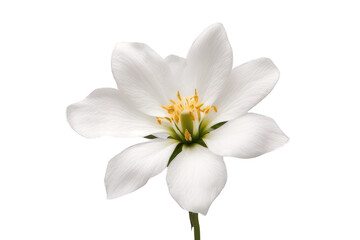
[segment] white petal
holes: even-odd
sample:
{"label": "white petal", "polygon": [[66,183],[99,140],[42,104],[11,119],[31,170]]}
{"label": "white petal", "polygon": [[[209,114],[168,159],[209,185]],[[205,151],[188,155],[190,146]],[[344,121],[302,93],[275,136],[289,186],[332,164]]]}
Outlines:
{"label": "white petal", "polygon": [[162,109],[161,106],[168,103],[168,89],[172,89],[171,81],[169,81],[170,71],[168,64],[159,55],[146,45],[141,43],[118,43],[115,48],[112,55],[112,71],[119,90],[126,95],[130,102],[136,106],[136,108],[150,115],[157,116],[163,116],[165,110]]}
{"label": "white petal", "polygon": [[166,57],[165,60],[168,64],[170,68],[172,76],[171,78],[174,82],[175,83],[179,84],[178,80],[182,78],[181,77],[186,66],[186,59],[183,58],[175,55],[170,55]]}
{"label": "white petal", "polygon": [[211,132],[205,136],[204,140],[209,149],[216,154],[241,158],[253,158],[273,150],[281,146],[287,142],[288,138],[271,118],[256,114],[249,113],[239,118],[228,122],[221,127]]}
{"label": "white petal", "polygon": [[147,135],[164,131],[161,126],[156,122],[156,118],[138,111],[128,103],[126,97],[120,93],[117,89],[104,88],[93,91],[90,95],[80,102],[70,105],[67,109],[67,119],[72,128],[82,136],[91,138],[104,136],[127,137],[142,137]]}
{"label": "white petal", "polygon": [[225,83],[223,91],[215,103],[218,113],[212,124],[219,122],[231,120],[239,117],[245,114],[271,92],[279,78],[279,71],[272,61],[266,58],[261,58],[246,63],[235,68],[232,72],[229,80]]}
{"label": "white petal", "polygon": [[189,51],[187,58],[187,63],[184,71],[182,83],[182,89],[181,94],[187,96],[193,95],[196,87],[199,94],[200,101],[204,102],[209,105],[213,103],[219,94],[223,84],[230,74],[232,67],[232,50],[230,45],[224,28],[222,24],[213,24],[204,31],[195,41]]}
{"label": "white petal", "polygon": [[225,185],[227,178],[227,173],[225,164],[221,156],[216,155],[212,153],[207,149],[197,144],[189,146],[184,145],[182,152],[172,161],[168,168],[167,177],[167,181],[170,193],[177,203],[185,210],[206,215],[210,206],[217,196],[218,196]]}
{"label": "white petal", "polygon": [[110,160],[107,169],[105,180],[106,189],[108,198],[111,199],[119,197],[123,195],[134,191],[145,185],[150,178],[158,174],[165,169],[170,157],[176,146],[177,142],[173,140],[160,140],[158,139],[147,142],[138,144],[128,148]]}
{"label": "white petal", "polygon": [[[173,99],[176,98],[177,91],[181,90],[181,86],[180,82],[186,65],[186,61],[184,58],[177,56],[173,55],[169,55],[169,56],[165,58],[165,60],[170,68],[171,76],[169,79],[172,83],[167,87],[168,91],[168,95],[169,99]],[[172,89],[169,88],[172,87]]]}

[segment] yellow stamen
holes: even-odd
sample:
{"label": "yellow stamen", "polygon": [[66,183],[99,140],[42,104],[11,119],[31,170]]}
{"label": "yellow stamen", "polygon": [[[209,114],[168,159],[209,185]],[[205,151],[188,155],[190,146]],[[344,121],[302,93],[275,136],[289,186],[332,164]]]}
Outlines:
{"label": "yellow stamen", "polygon": [[156,118],[158,123],[161,125],[162,121],[160,120],[163,118],[157,117]]}
{"label": "yellow stamen", "polygon": [[[204,103],[199,102],[199,98],[198,93],[196,88],[195,91],[195,95],[182,97],[180,94],[180,91],[177,91],[177,99],[175,100],[170,99],[171,104],[163,105],[162,108],[166,110],[169,115],[165,117],[156,117],[157,122],[162,125],[162,120],[167,120],[169,123],[174,124],[173,127],[178,129],[180,128],[182,132],[185,136],[186,141],[192,141],[191,134],[189,130],[188,126],[183,126],[183,121],[181,117],[184,113],[184,111],[188,111],[189,116],[189,120],[194,122],[192,126],[198,126],[205,116],[207,114],[211,111],[217,112],[217,108],[214,105],[210,106],[204,105]],[[190,131],[194,131],[191,128]],[[180,124],[180,126],[177,125]]]}
{"label": "yellow stamen", "polygon": [[207,105],[205,108],[200,111],[207,113],[208,113],[210,109],[209,105],[208,107]]}
{"label": "yellow stamen", "polygon": [[195,107],[198,108],[200,108],[205,104],[203,103],[199,104]]}
{"label": "yellow stamen", "polygon": [[182,100],[181,96],[178,90],[177,95],[178,98],[181,102]]}
{"label": "yellow stamen", "polygon": [[195,120],[195,117],[193,112],[190,112],[190,115],[193,121]]}
{"label": "yellow stamen", "polygon": [[200,108],[197,108],[198,121],[200,122],[201,118],[201,113]]}
{"label": "yellow stamen", "polygon": [[191,135],[187,129],[186,129],[184,134],[185,136],[185,140],[187,141],[191,141],[192,139]]}

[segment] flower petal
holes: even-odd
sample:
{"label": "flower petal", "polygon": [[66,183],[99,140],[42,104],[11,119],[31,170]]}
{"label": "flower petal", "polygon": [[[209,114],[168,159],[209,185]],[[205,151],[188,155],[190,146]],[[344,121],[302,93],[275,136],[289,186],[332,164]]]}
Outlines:
{"label": "flower petal", "polygon": [[189,51],[187,57],[187,64],[183,76],[181,94],[187,96],[193,95],[196,87],[201,101],[208,105],[212,104],[218,96],[225,81],[231,73],[233,56],[232,55],[232,50],[224,28],[222,24],[213,24],[204,31],[195,41]]}
{"label": "flower petal", "polygon": [[[169,79],[171,82],[167,88],[168,89],[168,93],[169,99],[173,99],[176,98],[177,91],[181,90],[180,89],[180,83],[186,64],[186,59],[183,58],[175,55],[170,55],[165,58],[165,60],[170,68],[171,76]],[[172,87],[172,89],[169,88]]]}
{"label": "flower petal", "polygon": [[177,203],[185,210],[206,215],[210,206],[217,196],[218,196],[225,185],[227,178],[227,173],[225,164],[222,157],[211,153],[208,149],[196,144],[189,146],[184,145],[182,152],[172,161],[168,168],[167,177],[167,181],[170,193]]}
{"label": "flower petal", "polygon": [[182,78],[181,77],[186,66],[186,59],[183,58],[175,55],[170,55],[166,57],[165,60],[168,64],[170,68],[172,77],[170,78],[175,82],[173,83],[178,83],[178,80]]}
{"label": "flower petal", "polygon": [[145,185],[150,178],[158,174],[166,168],[169,159],[177,144],[177,142],[173,140],[163,140],[158,139],[135,145],[128,148],[109,161],[105,178],[105,182],[108,199],[116,198],[134,191]]}
{"label": "flower petal", "polygon": [[126,95],[130,102],[135,105],[136,108],[145,113],[155,116],[161,116],[166,112],[160,107],[168,102],[168,89],[172,89],[171,82],[169,80],[170,70],[168,64],[158,54],[145,44],[139,43],[118,43],[115,48],[112,55],[112,71],[119,90]]}
{"label": "flower petal", "polygon": [[241,158],[253,158],[273,150],[281,146],[287,142],[288,138],[271,118],[256,114],[249,113],[237,119],[228,122],[221,127],[207,134],[204,139],[203,139],[210,150],[216,154]]}
{"label": "flower petal", "polygon": [[239,117],[245,114],[271,92],[279,78],[279,71],[272,61],[267,58],[261,58],[246,63],[235,68],[232,72],[228,81],[226,81],[221,95],[214,104],[219,112],[218,113],[213,121],[213,124],[224,121],[228,121]]}
{"label": "flower petal", "polygon": [[155,133],[164,132],[161,125],[157,124],[155,117],[150,116],[138,111],[128,103],[126,97],[120,93],[117,89],[104,88],[102,89],[97,89],[82,101],[70,105],[67,109],[67,119],[72,128],[82,136],[90,138],[105,136],[126,137],[141,137]]}

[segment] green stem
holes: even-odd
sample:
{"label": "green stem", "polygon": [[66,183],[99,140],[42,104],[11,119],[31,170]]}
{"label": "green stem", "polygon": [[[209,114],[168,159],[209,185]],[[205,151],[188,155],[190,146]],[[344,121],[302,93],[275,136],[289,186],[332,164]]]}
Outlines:
{"label": "green stem", "polygon": [[200,227],[198,217],[198,213],[189,212],[190,221],[191,223],[191,227],[194,228],[194,239],[196,240],[200,240]]}

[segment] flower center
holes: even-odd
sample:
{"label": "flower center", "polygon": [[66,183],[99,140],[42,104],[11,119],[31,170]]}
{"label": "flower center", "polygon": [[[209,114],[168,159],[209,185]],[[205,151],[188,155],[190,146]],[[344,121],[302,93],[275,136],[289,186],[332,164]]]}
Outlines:
{"label": "flower center", "polygon": [[204,118],[208,113],[212,111],[217,112],[217,108],[213,105],[211,106],[204,106],[204,103],[200,103],[198,94],[195,88],[195,95],[191,96],[183,97],[181,96],[179,90],[177,93],[177,100],[169,99],[172,104],[161,106],[168,112],[169,116],[165,117],[156,117],[159,124],[168,124],[173,133],[172,137],[177,139],[188,143],[201,137],[200,129],[201,123]]}

